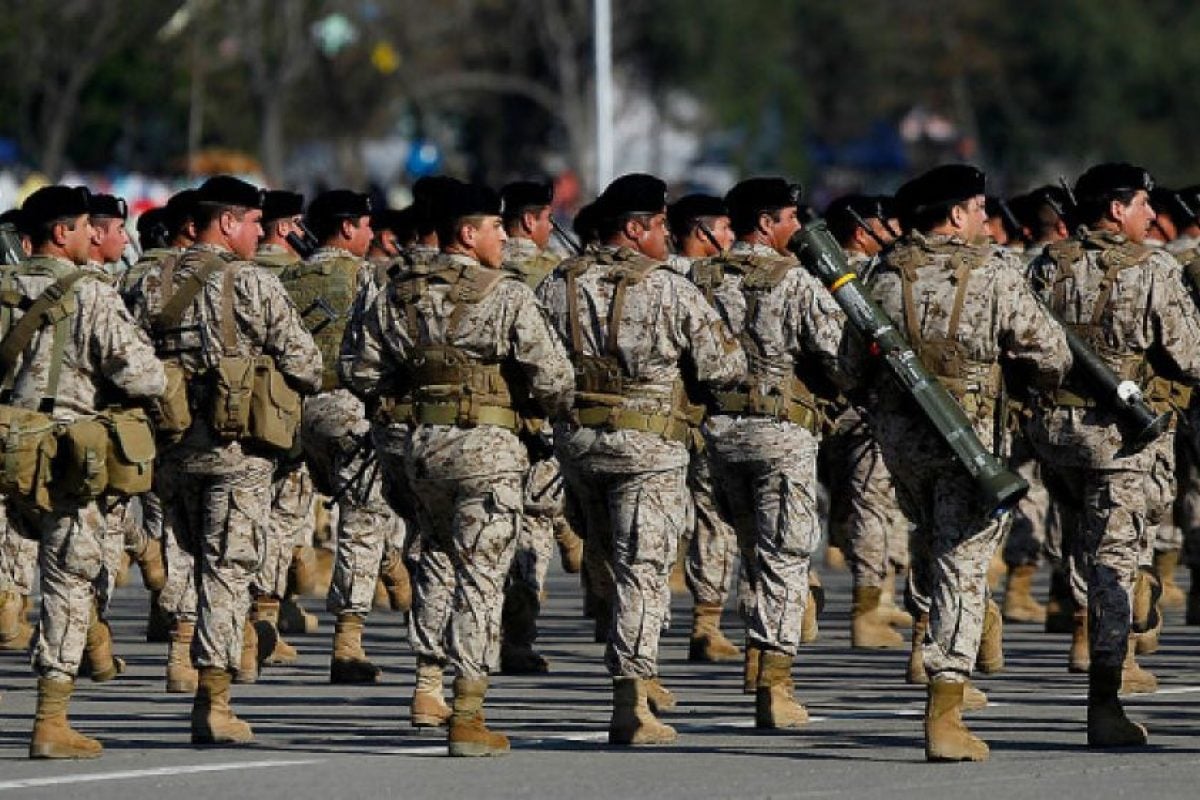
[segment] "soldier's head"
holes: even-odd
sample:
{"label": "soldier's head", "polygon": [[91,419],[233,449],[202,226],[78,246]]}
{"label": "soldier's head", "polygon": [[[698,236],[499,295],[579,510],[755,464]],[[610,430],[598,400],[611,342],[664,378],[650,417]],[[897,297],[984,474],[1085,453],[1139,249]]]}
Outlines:
{"label": "soldier's head", "polygon": [[136,223],[136,231],[140,248],[144,251],[154,248],[167,247],[170,239],[170,233],[166,221],[166,211],[164,207],[155,207],[142,212],[138,217]]}
{"label": "soldier's head", "polygon": [[888,210],[885,206],[885,197],[872,195],[850,194],[836,199],[829,204],[824,213],[824,218],[832,235],[847,252],[859,253],[869,257],[875,255],[894,239],[894,235],[888,224]]}
{"label": "soldier's head", "polygon": [[729,249],[734,241],[734,235],[731,227],[729,213],[722,198],[704,194],[689,194],[668,206],[667,217],[671,235],[675,242],[678,253],[691,258],[699,258],[715,256]]}
{"label": "soldier's head", "polygon": [[94,234],[90,221],[91,193],[84,187],[72,187],[56,185],[41,188],[26,198],[21,208],[23,220],[30,236],[33,253],[60,257],[79,265],[88,264],[91,245]]}
{"label": "soldier's head", "polygon": [[294,249],[287,239],[289,234],[301,235],[302,214],[304,198],[302,194],[281,190],[268,190],[264,195],[262,221],[263,235],[262,242],[284,247],[295,254]]}
{"label": "soldier's head", "polygon": [[1150,236],[1164,243],[1172,241],[1178,237],[1183,229],[1187,227],[1191,217],[1177,190],[1157,186],[1150,192],[1150,201],[1155,213],[1151,226]]}
{"label": "soldier's head", "polygon": [[412,206],[401,209],[380,209],[371,215],[371,225],[374,235],[368,255],[372,259],[391,259],[400,255],[401,250],[416,242],[415,217]]}
{"label": "soldier's head", "polygon": [[1181,227],[1180,234],[1200,238],[1200,213],[1200,184],[1181,188],[1177,194],[1182,204],[1186,206],[1188,217],[1187,223]]}
{"label": "soldier's head", "polygon": [[799,206],[802,191],[800,186],[777,177],[757,177],[744,180],[734,186],[725,196],[725,203],[729,210],[733,230],[738,239],[747,243],[764,245],[772,248],[782,255],[789,255],[788,240],[800,229]]}
{"label": "soldier's head", "polygon": [[453,191],[461,182],[449,176],[424,176],[415,182],[412,188],[414,221],[417,233],[417,244],[434,247],[439,247],[437,231],[440,199],[446,191]]}
{"label": "soldier's head", "polygon": [[197,227],[195,217],[195,206],[197,193],[195,189],[185,189],[171,196],[164,207],[165,211],[164,222],[168,230],[168,246],[184,248],[190,246],[197,239]]}
{"label": "soldier's head", "polygon": [[327,247],[336,247],[347,251],[358,257],[364,257],[368,251],[374,235],[371,225],[372,204],[369,195],[341,189],[322,192],[311,201],[305,216],[305,223],[321,245]]}
{"label": "soldier's head", "polygon": [[532,240],[541,250],[548,246],[552,232],[551,215],[554,192],[553,184],[546,182],[519,181],[508,184],[501,188],[502,217],[507,235],[511,238],[520,238]]}
{"label": "soldier's head", "polygon": [[126,227],[128,212],[126,200],[112,195],[96,193],[91,195],[89,215],[94,231],[90,251],[91,260],[104,264],[113,263],[119,261],[130,241]]}
{"label": "soldier's head", "polygon": [[487,267],[498,268],[503,264],[503,248],[507,238],[502,221],[500,198],[493,190],[483,185],[457,183],[457,186],[446,186],[439,200],[439,221],[436,229],[441,251],[470,257]]}
{"label": "soldier's head", "polygon": [[595,202],[582,205],[577,211],[572,222],[572,229],[576,235],[582,248],[599,242],[600,238],[599,227],[598,209]]}
{"label": "soldier's head", "polygon": [[966,242],[975,241],[984,234],[986,221],[985,174],[975,166],[960,164],[939,166],[902,185],[895,197],[900,212],[901,224],[907,230],[956,236]]}
{"label": "soldier's head", "polygon": [[13,208],[0,214],[0,226],[10,226],[18,238],[20,243],[21,255],[27,257],[32,254],[32,244],[29,233],[25,224],[23,215],[20,209]]}
{"label": "soldier's head", "polygon": [[1004,205],[1009,202],[997,196],[988,196],[985,202],[985,210],[987,217],[985,225],[985,235],[1000,246],[1010,246],[1020,244],[1021,240],[1021,231],[1013,226],[1004,210]]}
{"label": "soldier's head", "polygon": [[1044,244],[1069,238],[1070,232],[1065,216],[1069,201],[1065,191],[1060,186],[1046,185],[1009,201],[1010,207],[1023,229],[1022,234],[1027,240],[1036,244]]}
{"label": "soldier's head", "polygon": [[659,179],[648,174],[634,173],[617,178],[604,191],[595,203],[601,240],[610,245],[629,247],[654,260],[665,260],[669,254],[667,245],[666,184]]}
{"label": "soldier's head", "polygon": [[208,244],[232,251],[243,259],[253,258],[262,235],[261,218],[264,192],[251,184],[231,176],[216,176],[205,181],[196,191],[194,198],[193,217],[197,231],[197,242]]}
{"label": "soldier's head", "polygon": [[1155,188],[1153,178],[1146,169],[1126,163],[1105,163],[1090,168],[1077,180],[1074,190],[1079,221],[1090,228],[1124,234],[1131,241],[1141,243],[1147,236],[1155,216],[1149,193]]}

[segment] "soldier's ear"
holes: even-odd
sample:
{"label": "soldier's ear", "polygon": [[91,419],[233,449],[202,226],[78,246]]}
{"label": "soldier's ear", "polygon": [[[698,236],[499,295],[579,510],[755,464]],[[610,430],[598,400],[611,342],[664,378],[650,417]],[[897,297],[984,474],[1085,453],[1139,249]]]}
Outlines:
{"label": "soldier's ear", "polygon": [[768,236],[771,234],[775,220],[773,214],[766,212],[759,212],[757,220],[757,231],[762,234]]}

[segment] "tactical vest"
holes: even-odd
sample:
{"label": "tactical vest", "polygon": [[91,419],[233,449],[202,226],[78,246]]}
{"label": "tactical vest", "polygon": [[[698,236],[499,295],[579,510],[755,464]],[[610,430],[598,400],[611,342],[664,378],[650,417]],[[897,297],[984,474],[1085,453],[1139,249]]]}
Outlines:
{"label": "tactical vest", "polygon": [[[748,379],[733,389],[714,393],[720,413],[732,416],[752,417],[767,417],[796,424],[815,433],[820,429],[822,414],[816,396],[794,371],[780,381],[771,381],[765,392],[762,377],[768,375],[761,343],[751,332],[762,300],[784,280],[792,269],[799,268],[798,262],[754,254],[735,254],[722,262],[715,262],[706,271],[716,268],[721,270],[721,281],[725,270],[736,271],[742,275],[741,290],[746,302],[746,324],[740,338],[748,361]],[[710,277],[701,274],[700,280]]]}
{"label": "tactical vest", "polygon": [[[1099,266],[1104,269],[1099,295],[1087,322],[1064,323],[1109,364],[1116,364],[1114,371],[1122,381],[1132,381],[1142,386],[1147,403],[1159,413],[1172,409],[1181,410],[1187,407],[1191,398],[1191,387],[1157,375],[1145,352],[1137,353],[1117,350],[1106,343],[1103,321],[1110,309],[1112,292],[1118,276],[1122,271],[1145,264],[1154,252],[1145,246],[1127,241],[1103,248],[1098,259]],[[1070,239],[1047,246],[1046,254],[1055,264],[1055,278],[1050,288],[1052,308],[1061,313],[1072,300],[1067,283],[1076,279],[1074,265],[1083,259],[1088,245],[1077,239]],[[1074,376],[1069,373],[1064,385],[1053,396],[1054,405],[1073,407],[1093,407],[1097,404],[1086,387],[1078,385]]]}
{"label": "tactical vest", "polygon": [[550,252],[542,250],[530,257],[507,259],[502,267],[523,281],[531,288],[536,288],[540,283],[558,264],[560,260],[557,256]]}
{"label": "tactical vest", "polygon": [[290,252],[260,251],[254,257],[254,263],[280,277],[290,267],[296,266],[302,259]]}
{"label": "tactical vest", "polygon": [[972,357],[966,347],[956,339],[971,272],[987,263],[989,252],[987,248],[955,246],[951,249],[950,265],[953,271],[952,281],[956,288],[946,332],[942,334],[922,334],[914,292],[919,267],[927,263],[929,250],[916,245],[895,248],[876,272],[893,271],[900,277],[903,322],[908,340],[925,368],[934,375],[974,422],[993,419],[997,411],[996,404],[1002,393],[1003,378],[1000,366],[995,361],[980,361]]}
{"label": "tactical vest", "polygon": [[511,360],[485,361],[464,349],[446,344],[419,344],[422,338],[417,303],[432,285],[448,285],[455,306],[446,323],[446,331],[455,331],[467,311],[490,295],[503,279],[514,279],[505,272],[451,262],[412,265],[408,273],[393,278],[392,289],[394,299],[403,311],[409,337],[413,343],[411,355],[405,365],[405,382],[409,390],[405,396],[385,398],[380,408],[388,419],[405,424],[448,425],[463,427],[490,425],[517,431],[523,426],[519,408],[527,404],[528,392],[523,374]]}
{"label": "tactical vest", "polygon": [[[664,403],[656,388],[634,379],[619,357],[618,338],[627,290],[663,265],[622,248],[618,252],[600,251],[590,259],[576,259],[560,268],[564,276],[570,327],[569,353],[575,368],[576,384],[574,419],[580,426],[608,430],[633,430],[656,434],[670,441],[689,442],[691,429],[702,420],[703,408],[690,404],[682,376],[674,381],[668,402]],[[606,325],[607,335],[601,355],[589,355],[584,352],[582,329],[583,321],[579,305],[578,277],[594,265],[615,265],[606,278],[615,284]],[[627,408],[627,400],[655,400],[661,404],[660,411],[652,413]]]}
{"label": "tactical vest", "polygon": [[329,391],[340,385],[336,369],[338,363],[343,336],[359,286],[358,279],[361,263],[351,256],[315,259],[297,263],[283,270],[279,278],[298,308],[303,322],[315,340],[323,358],[322,391]]}

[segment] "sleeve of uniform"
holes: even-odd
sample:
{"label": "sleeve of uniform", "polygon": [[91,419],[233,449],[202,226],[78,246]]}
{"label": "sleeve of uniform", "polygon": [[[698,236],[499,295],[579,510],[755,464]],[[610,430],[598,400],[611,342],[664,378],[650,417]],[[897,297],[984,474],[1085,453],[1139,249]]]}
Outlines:
{"label": "sleeve of uniform", "polygon": [[813,277],[801,269],[796,284],[787,304],[785,322],[789,348],[794,355],[816,357],[821,363],[828,377],[840,386],[847,386],[851,381],[849,375],[843,371],[839,353],[846,323],[845,314],[831,294]]}
{"label": "sleeve of uniform", "polygon": [[1039,388],[1054,388],[1060,384],[1071,365],[1071,356],[1063,329],[1052,317],[1035,295],[1018,268],[1007,264],[997,271],[996,299],[999,305],[999,342],[1007,358],[1030,368],[1029,379]]}
{"label": "sleeve of uniform", "polygon": [[110,384],[131,398],[152,398],[161,396],[167,386],[164,369],[145,333],[138,327],[115,288],[101,281],[88,281],[80,289],[80,302],[91,312],[79,322],[81,334],[90,337],[90,351],[97,370]]}
{"label": "sleeve of uniform", "polygon": [[358,396],[364,398],[374,397],[384,391],[400,391],[401,387],[395,375],[395,366],[402,363],[404,355],[403,344],[397,337],[403,326],[393,314],[393,306],[389,300],[389,291],[385,289],[375,293],[358,319],[352,322],[356,327],[353,336],[347,335],[351,347],[343,351],[343,359],[339,367],[343,383]]}
{"label": "sleeve of uniform", "polygon": [[528,287],[515,281],[507,281],[515,312],[509,332],[512,356],[521,367],[529,381],[531,394],[546,411],[555,412],[570,407],[574,390],[574,371],[560,337],[553,327],[545,310]]}
{"label": "sleeve of uniform", "polygon": [[1155,328],[1151,333],[1161,352],[1179,372],[1193,382],[1200,382],[1200,316],[1183,283],[1181,269],[1174,258],[1162,253],[1152,256],[1150,271],[1151,283],[1148,294],[1148,312],[1145,317],[1148,324]]}
{"label": "sleeve of uniform", "polygon": [[689,354],[695,368],[697,379],[704,383],[721,386],[736,382],[745,375],[747,368],[746,355],[738,342],[699,289],[684,278],[671,274],[669,299],[672,303],[679,346]]}
{"label": "sleeve of uniform", "polygon": [[375,282],[373,273],[368,271],[360,271],[359,287],[351,307],[339,350],[339,360],[336,367],[339,378],[344,385],[349,385],[348,377],[349,363],[359,349],[359,339],[363,334],[365,317],[373,299],[378,293],[378,287]]}
{"label": "sleeve of uniform", "polygon": [[277,277],[269,272],[256,269],[255,273],[260,281],[262,305],[260,311],[264,322],[265,338],[263,349],[265,353],[274,357],[278,369],[287,376],[297,389],[315,392],[320,388],[322,372],[322,356],[312,336],[304,326],[297,309]]}

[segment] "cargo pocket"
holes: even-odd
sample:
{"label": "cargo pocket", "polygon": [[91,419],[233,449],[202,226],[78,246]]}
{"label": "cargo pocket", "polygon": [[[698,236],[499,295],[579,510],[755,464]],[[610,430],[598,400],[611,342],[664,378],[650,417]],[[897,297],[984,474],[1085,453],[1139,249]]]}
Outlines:
{"label": "cargo pocket", "polygon": [[262,564],[265,551],[267,509],[258,499],[254,490],[235,488],[229,491],[229,507],[225,522],[221,562],[257,572]]}
{"label": "cargo pocket", "polygon": [[[71,574],[88,581],[93,581],[100,575],[104,565],[104,554],[103,543],[99,529],[93,529],[81,523],[78,516],[71,522],[71,530],[66,539],[62,554],[61,562],[64,570]],[[100,513],[93,507],[86,507],[80,510],[79,515]]]}

